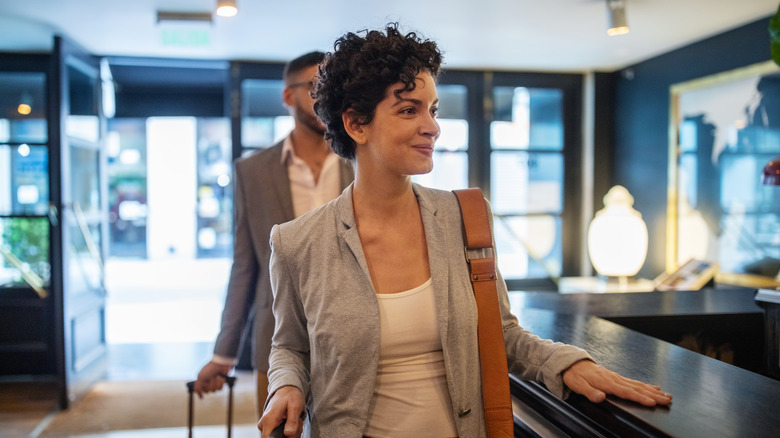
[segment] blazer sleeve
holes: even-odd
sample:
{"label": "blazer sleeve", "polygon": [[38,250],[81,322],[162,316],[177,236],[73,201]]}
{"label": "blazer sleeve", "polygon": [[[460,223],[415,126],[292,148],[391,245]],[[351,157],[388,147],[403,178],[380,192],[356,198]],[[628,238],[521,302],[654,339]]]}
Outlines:
{"label": "blazer sleeve", "polygon": [[[541,338],[519,326],[516,318],[510,311],[510,305],[506,283],[500,273],[497,271],[497,290],[502,321],[509,373],[517,374],[520,378],[544,383],[549,390],[558,397],[564,399],[569,396],[570,391],[563,383],[562,373],[577,361],[585,359],[593,360],[587,352],[574,346]],[[488,214],[492,231],[493,225],[493,216],[488,203]],[[495,239],[493,243],[495,249]]]}
{"label": "blazer sleeve", "polygon": [[300,389],[306,398],[308,398],[310,375],[309,339],[305,314],[298,285],[293,274],[299,270],[286,255],[294,250],[284,248],[283,229],[277,225],[271,230],[271,239],[270,276],[274,298],[273,309],[275,320],[275,327],[269,361],[270,365],[268,374],[269,382],[269,399],[281,386],[294,386]]}
{"label": "blazer sleeve", "polygon": [[233,258],[224,306],[221,318],[220,331],[215,342],[214,353],[223,357],[236,358],[241,338],[254,302],[260,267],[258,256],[253,245],[249,221],[251,220],[247,212],[247,205],[245,189],[246,177],[241,161],[237,161],[235,167],[234,204],[234,239]]}

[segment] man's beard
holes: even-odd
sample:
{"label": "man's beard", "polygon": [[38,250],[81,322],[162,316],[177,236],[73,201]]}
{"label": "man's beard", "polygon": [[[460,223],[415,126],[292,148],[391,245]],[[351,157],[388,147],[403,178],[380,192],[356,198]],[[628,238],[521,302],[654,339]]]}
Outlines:
{"label": "man's beard", "polygon": [[314,132],[324,136],[325,132],[325,127],[321,121],[313,114],[307,112],[298,107],[296,112],[298,116],[296,122],[302,124]]}

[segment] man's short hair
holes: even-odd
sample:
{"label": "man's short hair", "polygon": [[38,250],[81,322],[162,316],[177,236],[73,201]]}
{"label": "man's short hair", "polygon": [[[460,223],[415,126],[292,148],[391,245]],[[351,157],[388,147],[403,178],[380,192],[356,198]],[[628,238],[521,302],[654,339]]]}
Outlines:
{"label": "man's short hair", "polygon": [[299,72],[308,68],[319,64],[324,59],[325,55],[323,52],[317,51],[313,51],[300,56],[288,62],[285,66],[283,73],[283,79],[287,82],[289,75]]}

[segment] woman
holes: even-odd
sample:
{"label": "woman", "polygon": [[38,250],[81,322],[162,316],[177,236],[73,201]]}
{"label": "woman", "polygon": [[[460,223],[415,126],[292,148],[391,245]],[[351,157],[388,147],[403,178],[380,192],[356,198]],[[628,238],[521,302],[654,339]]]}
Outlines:
{"label": "woman", "polygon": [[[402,35],[394,24],[381,31],[371,31],[362,36],[350,32],[338,40],[320,68],[315,109],[325,123],[334,151],[353,162],[356,180],[336,200],[292,222],[276,227],[272,233],[271,279],[274,292],[274,313],[277,321],[270,360],[269,399],[259,425],[264,438],[285,418],[285,436],[300,436],[304,410],[307,406],[313,437],[337,437],[388,436],[485,437],[478,358],[476,308],[463,251],[460,210],[454,194],[412,184],[410,176],[432,171],[434,144],[440,133],[436,120],[438,101],[435,82],[440,71],[441,55],[434,42],[419,39],[414,33]],[[624,378],[595,364],[582,349],[541,339],[522,329],[511,314],[505,284],[499,277],[498,288],[510,372],[527,379],[542,381],[555,394],[564,398],[571,389],[599,403],[609,393],[650,406],[671,404],[671,397],[650,385]]]}

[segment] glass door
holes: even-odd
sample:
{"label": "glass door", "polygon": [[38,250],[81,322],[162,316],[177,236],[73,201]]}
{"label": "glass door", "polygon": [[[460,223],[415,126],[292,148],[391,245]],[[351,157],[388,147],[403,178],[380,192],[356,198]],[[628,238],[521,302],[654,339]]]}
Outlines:
{"label": "glass door", "polygon": [[60,114],[56,120],[59,143],[61,177],[59,194],[60,220],[56,242],[60,246],[61,262],[61,306],[62,324],[61,331],[63,372],[67,394],[66,404],[83,396],[95,381],[103,376],[106,366],[104,264],[107,208],[106,197],[105,162],[103,147],[104,120],[102,116],[100,61],[73,44],[61,38],[55,38],[55,53],[58,63],[57,71]]}

